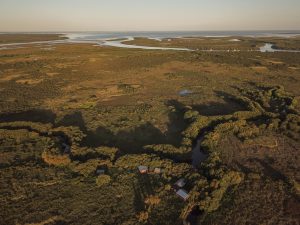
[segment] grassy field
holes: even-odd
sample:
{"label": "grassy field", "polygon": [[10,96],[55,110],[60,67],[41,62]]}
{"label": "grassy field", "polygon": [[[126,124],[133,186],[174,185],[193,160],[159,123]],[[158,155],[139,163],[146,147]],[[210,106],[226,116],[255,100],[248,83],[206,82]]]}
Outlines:
{"label": "grassy field", "polygon": [[203,37],[197,38],[198,37],[175,38],[163,39],[160,41],[151,39],[143,38],[137,38],[133,41],[129,41],[123,42],[127,44],[132,44],[149,46],[172,47],[176,47],[187,48],[197,50],[257,50],[266,43],[270,43],[274,44],[276,48],[280,49],[295,50],[300,50],[300,37],[298,36],[289,38],[271,37],[258,37],[254,38],[248,37],[240,37],[227,37],[222,38],[218,37],[214,38]]}
{"label": "grassy field", "polygon": [[57,34],[21,34],[15,33],[17,34],[0,34],[0,44],[18,43],[22,43],[40,41],[45,41],[60,40],[67,39]]}
{"label": "grassy field", "polygon": [[[154,224],[182,224],[184,219],[196,224],[297,224],[299,220],[299,169],[300,107],[297,103],[300,99],[300,54],[280,52],[273,53],[247,52],[185,52],[129,49],[95,46],[91,44],[32,44],[21,48],[0,50],[0,224]],[[128,43],[152,46],[177,47],[187,47],[195,49],[235,49],[242,50],[257,49],[266,42],[274,43],[278,48],[299,49],[299,39],[234,37],[230,38],[206,38],[174,39],[159,41],[140,38]],[[0,35],[0,43],[52,40],[58,36]],[[202,139],[201,147],[208,155],[208,159],[195,169],[191,164],[192,149],[198,137]],[[186,202],[176,195],[172,187],[179,178],[185,178],[187,182],[186,189],[190,195]],[[162,173],[138,174],[138,165],[164,169]],[[105,174],[99,176],[96,172],[98,168],[105,169]],[[190,93],[185,96],[179,93],[186,89]]]}

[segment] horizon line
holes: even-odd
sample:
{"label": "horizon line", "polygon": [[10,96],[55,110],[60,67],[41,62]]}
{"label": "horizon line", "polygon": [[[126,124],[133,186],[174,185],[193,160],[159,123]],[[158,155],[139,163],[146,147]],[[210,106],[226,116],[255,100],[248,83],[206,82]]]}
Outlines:
{"label": "horizon line", "polygon": [[88,30],[84,31],[82,30],[78,30],[62,31],[64,30],[58,31],[53,30],[45,31],[0,31],[0,33],[97,33],[102,32],[100,33],[109,32],[146,32],[144,33],[151,32],[300,32],[300,29],[251,29],[231,30],[221,29],[219,30],[101,30]]}

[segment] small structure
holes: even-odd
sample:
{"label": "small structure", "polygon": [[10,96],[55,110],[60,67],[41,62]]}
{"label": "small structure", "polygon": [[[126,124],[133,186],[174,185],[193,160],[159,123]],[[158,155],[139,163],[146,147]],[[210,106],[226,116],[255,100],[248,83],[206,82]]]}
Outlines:
{"label": "small structure", "polygon": [[106,170],[105,172],[105,169],[97,169],[96,172],[97,175],[101,175],[105,174]]}
{"label": "small structure", "polygon": [[186,183],[185,179],[183,178],[179,179],[175,184],[175,186],[176,186],[180,188],[184,187]]}
{"label": "small structure", "polygon": [[144,174],[148,173],[148,167],[146,166],[138,166],[138,169],[141,174]]}
{"label": "small structure", "polygon": [[189,195],[190,194],[186,193],[188,192],[183,189],[180,189],[175,193],[185,201],[188,199]]}
{"label": "small structure", "polygon": [[161,174],[162,173],[162,169],[160,168],[155,168],[154,171],[155,174]]}

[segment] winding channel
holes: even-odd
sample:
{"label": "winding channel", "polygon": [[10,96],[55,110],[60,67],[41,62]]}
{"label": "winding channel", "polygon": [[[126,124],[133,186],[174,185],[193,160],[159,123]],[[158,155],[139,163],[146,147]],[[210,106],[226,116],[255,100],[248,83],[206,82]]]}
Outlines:
{"label": "winding channel", "polygon": [[125,40],[119,41],[105,41],[99,45],[104,46],[116,47],[123,48],[138,49],[153,50],[168,50],[185,51],[194,51],[194,50],[186,48],[176,48],[158,47],[143,46],[139,45],[132,45],[124,44],[124,42],[136,40],[135,39],[134,37],[129,37]]}
{"label": "winding channel", "polygon": [[[241,50],[237,49],[231,50],[222,50],[218,49],[202,50],[197,49],[197,50],[186,48],[167,47],[151,46],[135,45],[127,44],[124,42],[136,40],[134,37],[126,37],[119,40],[110,40],[112,39],[107,40],[103,39],[81,38],[69,36],[65,36],[69,38],[64,40],[44,41],[40,41],[21,43],[14,43],[0,44],[0,50],[4,50],[21,48],[25,46],[32,45],[40,45],[44,44],[48,45],[65,44],[80,44],[84,43],[89,44],[93,44],[96,46],[107,46],[112,47],[132,49],[155,50],[160,50],[183,51],[187,51],[216,52],[261,52],[265,53],[270,52],[282,52],[299,53],[300,50],[295,50],[275,49],[273,44],[267,43],[258,50]],[[148,39],[154,39],[153,37]]]}

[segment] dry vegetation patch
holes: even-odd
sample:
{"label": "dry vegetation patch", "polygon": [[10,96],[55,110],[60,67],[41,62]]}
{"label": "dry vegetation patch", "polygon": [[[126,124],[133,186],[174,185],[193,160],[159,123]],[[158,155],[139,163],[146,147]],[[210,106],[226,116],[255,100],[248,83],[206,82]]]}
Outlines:
{"label": "dry vegetation patch", "polygon": [[[137,224],[141,223],[158,224],[182,224],[182,219],[186,219],[195,214],[200,224],[240,224],[257,222],[283,224],[297,222],[299,203],[295,197],[299,187],[299,104],[299,70],[290,68],[299,68],[299,54],[281,53],[237,52],[233,53],[154,51],[93,46],[89,44],[57,44],[55,52],[29,46],[25,49],[0,50],[0,77],[0,220],[7,224],[17,221],[22,224],[38,221],[42,224]],[[168,46],[185,46],[199,48],[256,48],[265,41],[238,37],[241,42],[232,42],[228,39],[208,39],[164,40],[158,44]],[[207,153],[207,160],[194,168],[191,164],[192,150],[197,138],[201,138],[201,149]],[[171,188],[180,177],[187,181],[185,188],[190,196],[187,201],[182,201]],[[139,174],[137,169],[139,165],[149,166],[150,174]],[[157,45],[158,41],[136,40]],[[152,173],[155,168],[161,168],[161,174]],[[181,90],[189,90],[187,95],[180,95]]]}

